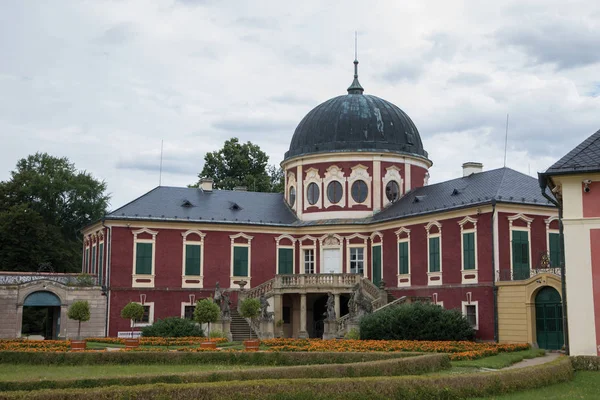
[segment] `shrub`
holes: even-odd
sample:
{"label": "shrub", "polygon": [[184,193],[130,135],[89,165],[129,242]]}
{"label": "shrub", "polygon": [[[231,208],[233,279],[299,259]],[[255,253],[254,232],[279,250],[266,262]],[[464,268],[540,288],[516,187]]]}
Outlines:
{"label": "shrub", "polygon": [[80,334],[81,328],[81,322],[87,322],[90,318],[90,309],[88,301],[76,301],[69,306],[67,317],[73,320],[78,321],[78,331],[77,336],[78,340],[81,336]]}
{"label": "shrub", "polygon": [[433,304],[415,303],[388,308],[362,318],[360,324],[360,339],[393,340],[419,340],[442,341],[452,340],[456,341],[473,339],[475,332],[461,312],[457,310],[447,310]]}
{"label": "shrub", "polygon": [[194,320],[201,324],[208,323],[208,332],[210,338],[210,324],[216,322],[219,318],[220,314],[220,310],[219,306],[210,299],[206,298],[196,302],[196,306],[194,312]]}
{"label": "shrub", "polygon": [[358,329],[354,328],[352,328],[345,334],[344,338],[347,339],[356,340],[360,339],[360,334]]}
{"label": "shrub", "polygon": [[190,320],[184,319],[177,317],[168,317],[168,318],[156,320],[152,325],[142,328],[142,337],[169,337],[173,338],[184,337],[194,337],[203,336],[203,331],[197,324]]}
{"label": "shrub", "polygon": [[596,356],[571,356],[570,358],[574,369],[577,371],[581,370],[590,371],[596,371],[600,370],[600,357]]}
{"label": "shrub", "polygon": [[227,337],[222,331],[218,330],[212,330],[209,335],[210,340],[211,339],[222,338],[227,339]]}

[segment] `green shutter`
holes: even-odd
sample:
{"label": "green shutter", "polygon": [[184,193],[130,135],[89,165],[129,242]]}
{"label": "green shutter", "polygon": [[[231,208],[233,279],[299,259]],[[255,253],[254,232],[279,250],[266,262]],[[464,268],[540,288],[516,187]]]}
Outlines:
{"label": "green shutter", "polygon": [[285,248],[278,248],[278,263],[279,261],[278,270],[278,274],[293,274],[293,249]]}
{"label": "green shutter", "polygon": [[429,250],[430,268],[429,272],[440,272],[440,250],[439,246],[440,242],[440,237],[429,238]]}
{"label": "green shutter", "polygon": [[559,233],[549,233],[549,249],[550,265],[553,267],[559,267],[561,263],[560,240]]}
{"label": "green shutter", "polygon": [[234,247],[234,276],[248,276],[248,247]]}
{"label": "green shutter", "polygon": [[136,243],[136,274],[152,274],[152,243]]}
{"label": "green shutter", "polygon": [[185,275],[192,275],[199,276],[201,267],[201,245],[186,244],[186,256],[185,271]]}
{"label": "green shutter", "polygon": [[382,262],[381,245],[377,245],[372,247],[372,252],[373,256],[372,263],[372,281],[375,285],[379,285],[382,279]]}
{"label": "green shutter", "polygon": [[463,263],[464,261],[463,270],[470,270],[475,269],[475,250],[474,239],[475,235],[474,231],[469,233],[463,233]]}
{"label": "green shutter", "polygon": [[409,243],[407,242],[402,242],[398,244],[399,260],[399,274],[408,274],[409,272]]}
{"label": "green shutter", "polygon": [[103,274],[103,270],[104,250],[104,243],[100,243],[99,245],[98,266],[98,278],[99,276],[98,283],[100,285],[102,285]]}
{"label": "green shutter", "polygon": [[524,231],[515,231],[512,231],[513,271],[513,279],[520,280],[529,278],[530,273],[529,256],[529,251],[528,232]]}
{"label": "green shutter", "polygon": [[89,271],[89,257],[90,249],[88,248],[86,248],[85,253],[85,257],[83,273],[88,273]]}
{"label": "green shutter", "polygon": [[96,246],[93,246],[92,249],[91,265],[90,272],[92,274],[94,274],[96,270]]}

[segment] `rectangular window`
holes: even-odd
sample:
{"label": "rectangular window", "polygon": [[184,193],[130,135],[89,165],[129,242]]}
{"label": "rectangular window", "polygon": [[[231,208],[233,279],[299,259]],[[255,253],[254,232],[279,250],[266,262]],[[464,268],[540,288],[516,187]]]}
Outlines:
{"label": "rectangular window", "polygon": [[440,272],[440,237],[433,237],[429,239],[429,272]]}
{"label": "rectangular window", "polygon": [[184,318],[189,320],[193,320],[194,318],[194,316],[195,306],[191,305],[192,306],[184,306]]}
{"label": "rectangular window", "polygon": [[476,268],[475,263],[475,232],[463,233],[463,270],[472,270]]}
{"label": "rectangular window", "polygon": [[478,327],[477,326],[477,309],[476,305],[465,305],[465,316],[470,325],[474,328]]}
{"label": "rectangular window", "polygon": [[98,277],[99,275],[98,284],[102,285],[103,274],[103,270],[104,250],[104,243],[100,243],[99,245],[98,264]]}
{"label": "rectangular window", "polygon": [[201,245],[190,244],[186,244],[185,249],[186,254],[185,255],[186,259],[185,270],[185,275],[199,276],[201,269]]}
{"label": "rectangular window", "polygon": [[314,249],[305,249],[304,252],[304,273],[307,274],[314,274],[315,272],[314,255]]}
{"label": "rectangular window", "polygon": [[361,274],[361,276],[364,272],[364,248],[350,248],[350,273]]}
{"label": "rectangular window", "polygon": [[248,276],[248,247],[234,247],[234,261],[233,272],[234,276]]}
{"label": "rectangular window", "polygon": [[141,320],[137,322],[146,324],[150,323],[150,306],[143,306],[144,308],[144,313]]}
{"label": "rectangular window", "polygon": [[512,233],[513,271],[513,279],[517,280],[528,279],[530,275],[529,254],[529,250],[528,231],[523,231],[513,230]]}
{"label": "rectangular window", "polygon": [[153,243],[141,243],[137,242],[136,245],[136,274],[140,274],[148,275],[152,274],[152,261]]}
{"label": "rectangular window", "polygon": [[560,248],[559,233],[549,233],[549,247],[550,267],[559,267],[561,263],[561,255]]}
{"label": "rectangular window", "polygon": [[399,265],[399,274],[408,274],[409,272],[409,242],[400,242],[402,243],[398,243]]}
{"label": "rectangular window", "polygon": [[92,247],[91,264],[90,273],[93,274],[95,273],[96,269],[96,246],[94,246]]}
{"label": "rectangular window", "polygon": [[382,280],[382,260],[381,245],[377,245],[372,247],[372,282],[378,286]]}
{"label": "rectangular window", "polygon": [[90,250],[88,246],[85,250],[85,255],[83,273],[87,273],[89,270],[89,265],[90,259],[89,261],[90,254]]}
{"label": "rectangular window", "polygon": [[278,261],[279,263],[278,268],[279,274],[293,274],[293,249],[287,248],[278,248]]}

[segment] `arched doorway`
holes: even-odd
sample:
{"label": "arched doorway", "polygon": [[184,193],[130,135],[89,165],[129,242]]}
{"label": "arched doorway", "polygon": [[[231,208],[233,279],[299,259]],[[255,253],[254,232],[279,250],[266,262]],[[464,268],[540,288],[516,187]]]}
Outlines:
{"label": "arched doorway", "polygon": [[27,296],[23,304],[23,311],[21,335],[38,335],[42,336],[46,339],[57,339],[60,329],[60,320],[61,302],[58,296],[51,292],[47,291],[39,291],[31,293]]}
{"label": "arched doorway", "polygon": [[[326,302],[327,304],[328,295],[319,294],[316,298],[312,306],[313,313],[312,330],[310,333],[310,338],[322,338],[324,331],[324,323],[327,307]],[[348,304],[350,296],[346,294],[340,294],[339,299],[340,303],[339,307],[340,311],[340,315],[337,315],[336,318],[340,318],[342,316],[348,314]]]}
{"label": "arched doorway", "polygon": [[535,299],[536,327],[537,343],[540,348],[552,350],[556,350],[561,349],[564,344],[562,317],[562,307],[560,294],[557,290],[550,286],[546,286],[537,293]]}

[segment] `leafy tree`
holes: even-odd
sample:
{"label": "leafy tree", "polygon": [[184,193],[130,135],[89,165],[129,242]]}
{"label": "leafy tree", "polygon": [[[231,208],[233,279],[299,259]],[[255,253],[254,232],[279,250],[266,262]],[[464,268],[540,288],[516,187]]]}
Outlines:
{"label": "leafy tree", "polygon": [[78,331],[77,338],[80,339],[81,337],[80,333],[81,327],[81,322],[87,322],[90,318],[90,307],[88,301],[76,301],[72,303],[68,310],[68,315],[67,313],[68,318],[74,320],[78,321]]}
{"label": "leafy tree", "polygon": [[[261,307],[259,299],[253,298],[246,298],[241,302],[240,307],[239,313],[243,318],[247,318],[251,319],[255,318],[259,315],[260,311],[260,307]],[[250,328],[250,338],[252,338],[252,328]]]}
{"label": "leafy tree", "polygon": [[211,300],[213,299],[206,298],[201,300],[197,301],[196,306],[194,312],[194,320],[201,324],[208,323],[208,337],[210,337],[210,324],[215,322],[219,319],[220,313],[220,309],[218,305]]}
{"label": "leafy tree", "polygon": [[74,272],[81,269],[82,246],[79,229],[92,221],[99,219],[105,214],[108,204],[109,196],[105,194],[106,183],[95,180],[88,172],[76,170],[74,165],[66,158],[57,158],[44,153],[36,153],[18,161],[15,170],[11,172],[11,179],[0,183],[0,269],[31,271],[36,271],[40,263],[50,263],[57,272]]}
{"label": "leafy tree", "polygon": [[[267,165],[269,158],[266,153],[261,150],[259,146],[249,142],[241,144],[238,138],[231,138],[225,142],[223,148],[217,151],[207,153],[204,158],[205,162],[203,169],[198,178],[209,177],[213,179],[215,188],[231,190],[240,186],[245,186],[249,191],[266,192],[282,191],[284,185],[279,185],[283,175],[276,166],[270,166],[267,172]],[[191,186],[198,188],[200,181]]]}
{"label": "leafy tree", "polygon": [[271,192],[279,193],[283,193],[285,184],[284,173],[283,169],[274,165],[269,165],[267,168],[267,172],[270,178]]}
{"label": "leafy tree", "polygon": [[144,308],[141,304],[133,302],[129,302],[121,311],[121,317],[125,319],[131,320],[134,325],[136,321],[140,321],[143,317],[144,313]]}

